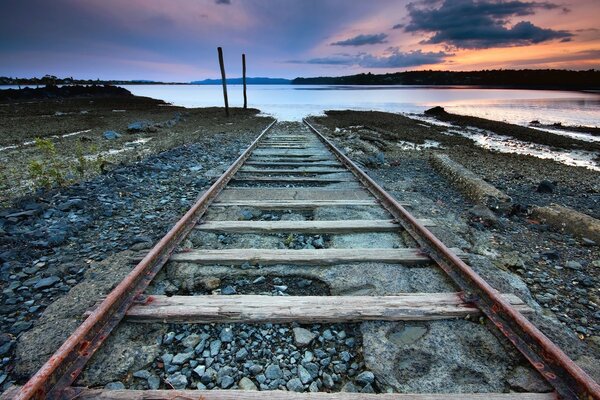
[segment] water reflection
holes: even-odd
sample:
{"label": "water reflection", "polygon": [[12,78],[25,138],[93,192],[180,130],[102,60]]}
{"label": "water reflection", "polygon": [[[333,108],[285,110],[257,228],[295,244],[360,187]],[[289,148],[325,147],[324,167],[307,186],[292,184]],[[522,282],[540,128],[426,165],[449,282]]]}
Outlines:
{"label": "water reflection", "polygon": [[[351,86],[289,85],[250,85],[248,89],[249,105],[281,120],[300,120],[308,114],[318,115],[329,109],[373,110],[390,112],[419,113],[433,106],[440,105],[452,112],[521,124],[527,124],[534,119],[547,124],[560,122],[566,125],[600,126],[600,94],[577,92],[477,88],[416,86]],[[223,104],[221,87],[216,85],[205,86],[133,85],[124,87],[138,95],[160,98],[175,105],[190,107],[200,107],[219,106]],[[242,88],[238,85],[228,85],[230,105],[238,107],[242,105]]]}

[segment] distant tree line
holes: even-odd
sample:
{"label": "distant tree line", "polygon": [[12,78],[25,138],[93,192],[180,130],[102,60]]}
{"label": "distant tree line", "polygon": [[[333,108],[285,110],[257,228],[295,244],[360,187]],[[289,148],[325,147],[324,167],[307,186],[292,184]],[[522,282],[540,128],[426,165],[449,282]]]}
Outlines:
{"label": "distant tree line", "polygon": [[121,80],[79,79],[75,79],[71,77],[61,78],[51,75],[46,75],[40,78],[36,77],[30,78],[22,78],[0,77],[0,85],[25,85],[30,86],[34,85],[39,86],[66,85],[112,85],[135,84],[161,84],[164,82],[159,82],[147,80]]}
{"label": "distant tree line", "polygon": [[297,78],[292,80],[292,84],[321,84],[344,85],[451,85],[484,86],[514,88],[567,89],[600,89],[600,70],[575,71],[546,69],[547,70],[491,70],[456,72],[452,71],[412,71],[382,74],[363,73],[355,75],[336,77]]}

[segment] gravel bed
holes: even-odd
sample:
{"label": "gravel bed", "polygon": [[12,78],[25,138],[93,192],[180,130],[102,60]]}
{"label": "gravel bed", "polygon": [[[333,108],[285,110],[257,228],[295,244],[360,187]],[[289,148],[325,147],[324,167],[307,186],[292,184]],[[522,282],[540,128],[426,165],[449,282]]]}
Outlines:
{"label": "gravel bed", "polygon": [[[289,296],[325,296],[330,295],[329,286],[319,280],[302,277],[267,275],[261,275],[257,277],[207,276],[203,281],[203,285],[195,287],[193,290],[186,290],[178,287],[169,282],[164,279],[156,279],[147,290],[147,294],[168,295],[232,295],[236,294],[241,295],[251,294],[256,295]],[[241,268],[252,268],[249,264]]]}
{"label": "gravel bed", "polygon": [[133,372],[132,376],[121,382],[108,383],[109,388],[122,387],[133,389],[216,389],[273,390],[280,389],[298,392],[341,391],[372,393],[377,392],[378,388],[373,373],[365,369],[360,351],[361,345],[360,331],[356,326],[347,324],[298,326],[294,325],[266,324],[258,325],[237,324],[233,325],[171,325],[167,334],[157,339],[162,346],[162,354],[145,369]]}

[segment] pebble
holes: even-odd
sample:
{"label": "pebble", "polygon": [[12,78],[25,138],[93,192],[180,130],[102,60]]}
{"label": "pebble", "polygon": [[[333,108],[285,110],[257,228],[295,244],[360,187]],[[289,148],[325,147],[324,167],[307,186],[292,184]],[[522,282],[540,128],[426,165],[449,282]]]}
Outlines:
{"label": "pebble", "polygon": [[210,354],[211,356],[215,356],[219,353],[222,343],[220,340],[215,340],[211,341],[209,346],[210,350]]}
{"label": "pebble", "polygon": [[289,391],[299,392],[303,392],[304,388],[303,384],[299,378],[292,378],[294,379],[290,379],[287,383],[286,386]]}
{"label": "pebble", "polygon": [[325,387],[330,389],[334,387],[335,384],[333,380],[331,375],[327,373],[323,373],[323,383]]}
{"label": "pebble", "polygon": [[183,339],[181,344],[187,348],[194,348],[200,343],[201,339],[200,335],[196,334],[191,334]]}
{"label": "pebble", "polygon": [[173,342],[175,338],[175,332],[170,332],[166,334],[163,340],[163,343],[168,345],[169,344],[173,343]]}
{"label": "pebble", "polygon": [[312,342],[318,335],[304,328],[298,327],[293,328],[294,340],[296,345],[300,347],[306,346]]}
{"label": "pebble", "polygon": [[221,383],[220,385],[222,389],[227,389],[232,386],[235,382],[233,378],[227,375],[226,375],[221,378]]}
{"label": "pebble", "polygon": [[362,386],[373,383],[375,379],[373,372],[369,371],[364,371],[356,376],[355,381]]}
{"label": "pebble", "polygon": [[299,364],[298,369],[298,376],[302,383],[306,384],[312,381],[312,377],[308,370],[303,366]]}
{"label": "pebble", "polygon": [[58,276],[52,276],[45,278],[41,279],[34,285],[34,289],[39,289],[51,287],[61,280]]}
{"label": "pebble", "polygon": [[179,372],[176,372],[176,373],[172,375],[168,378],[168,382],[176,389],[185,389],[187,386],[188,382],[187,377]]}
{"label": "pebble", "polygon": [[221,330],[220,337],[221,342],[226,343],[232,342],[233,340],[233,332],[231,328],[227,327]]}
{"label": "pebble", "polygon": [[536,190],[539,193],[553,193],[555,189],[556,185],[555,183],[548,180],[542,180],[539,184]]}
{"label": "pebble", "polygon": [[221,294],[224,295],[233,295],[237,293],[235,287],[231,286],[227,286],[221,290]]}
{"label": "pebble", "polygon": [[115,381],[117,382],[111,382],[105,385],[104,388],[108,390],[123,390],[125,389],[125,385],[121,382],[119,381]]}
{"label": "pebble", "polygon": [[246,359],[248,355],[248,351],[244,348],[242,348],[235,354],[235,358],[238,362],[239,361]]}
{"label": "pebble", "polygon": [[266,368],[265,373],[266,378],[272,380],[279,379],[283,377],[283,373],[281,369],[278,365],[272,364]]}
{"label": "pebble", "polygon": [[246,377],[242,377],[238,383],[239,390],[254,391],[258,390],[257,386],[256,386],[252,380]]}
{"label": "pebble", "polygon": [[151,373],[147,370],[140,370],[133,373],[133,377],[139,378],[142,379],[148,379],[151,375]]}
{"label": "pebble", "polygon": [[249,366],[249,370],[251,374],[256,375],[260,374],[263,370],[263,368],[262,366],[257,364],[253,364],[250,368]]}
{"label": "pebble", "polygon": [[160,388],[160,384],[161,382],[159,377],[155,375],[152,375],[148,377],[147,382],[150,390],[156,390]]}
{"label": "pebble", "polygon": [[105,139],[112,140],[119,138],[121,135],[115,131],[109,130],[103,132],[103,136]]}
{"label": "pebble", "polygon": [[582,269],[582,264],[576,261],[574,261],[570,260],[565,263],[565,267],[572,270],[578,270]]}
{"label": "pebble", "polygon": [[206,368],[206,366],[204,365],[198,365],[198,366],[193,369],[193,371],[199,376],[197,377],[201,377],[205,374]]}
{"label": "pebble", "polygon": [[178,365],[182,365],[187,362],[194,356],[194,352],[190,352],[186,353],[179,353],[173,357],[172,362],[172,364]]}

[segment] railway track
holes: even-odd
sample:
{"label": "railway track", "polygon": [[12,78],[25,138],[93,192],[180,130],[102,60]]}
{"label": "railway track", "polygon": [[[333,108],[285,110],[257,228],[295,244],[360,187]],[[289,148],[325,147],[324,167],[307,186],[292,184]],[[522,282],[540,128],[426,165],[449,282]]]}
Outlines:
{"label": "railway track", "polygon": [[[81,325],[25,385],[5,393],[3,398],[26,399],[40,398],[167,399],[256,399],[264,397],[260,392],[232,390],[123,390],[91,389],[73,386],[88,361],[122,320],[138,323],[174,324],[238,323],[253,324],[269,323],[296,324],[332,323],[360,323],[366,321],[429,321],[481,316],[523,356],[553,386],[553,393],[373,394],[337,392],[297,393],[280,390],[268,392],[273,399],[509,399],[600,399],[600,387],[522,315],[531,311],[517,296],[498,293],[481,278],[462,260],[463,254],[457,249],[449,249],[426,228],[436,221],[414,218],[404,206],[380,187],[307,121],[305,126],[292,133],[269,125],[261,134],[149,253],[143,256],[132,271],[89,315]],[[285,265],[302,273],[303,268],[326,268],[330,266],[382,263],[402,266],[427,265],[444,272],[457,290],[453,292],[404,293],[382,296],[354,294],[349,296],[185,295],[166,296],[147,293],[148,286],[166,263],[185,263],[199,266],[222,265],[231,268],[262,266],[264,275],[270,266]],[[192,248],[187,237],[209,235],[253,235],[284,238],[288,245],[301,235],[317,237],[319,241],[296,250],[285,246],[252,248],[242,240],[224,248]],[[260,210],[259,216],[267,214],[272,218],[255,219],[251,210]],[[371,272],[368,268],[362,271],[367,280]],[[316,383],[310,388],[325,389]],[[302,218],[285,218],[286,214]],[[238,218],[241,209],[244,219]]]}

